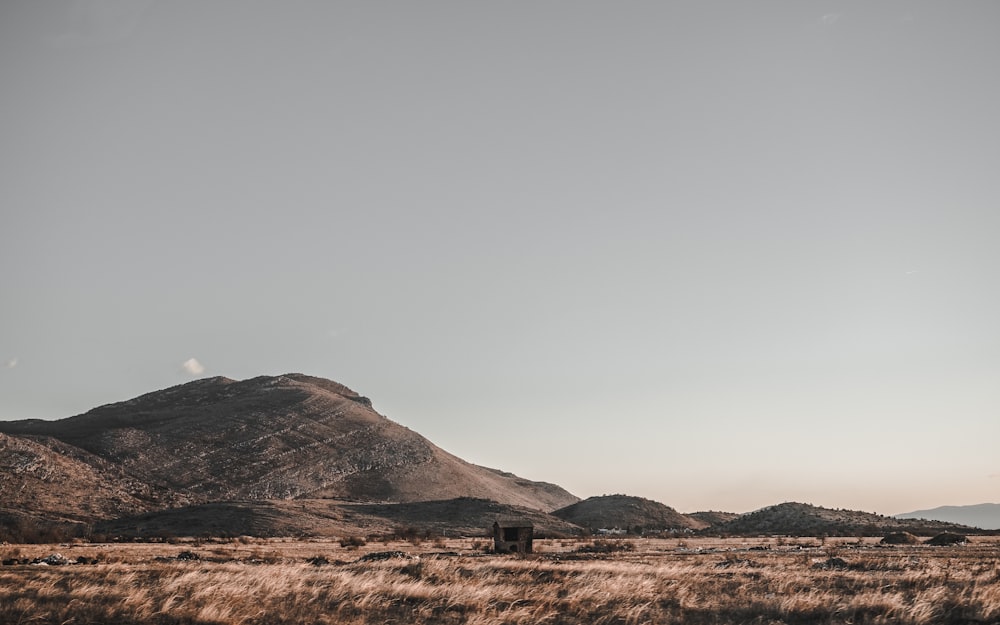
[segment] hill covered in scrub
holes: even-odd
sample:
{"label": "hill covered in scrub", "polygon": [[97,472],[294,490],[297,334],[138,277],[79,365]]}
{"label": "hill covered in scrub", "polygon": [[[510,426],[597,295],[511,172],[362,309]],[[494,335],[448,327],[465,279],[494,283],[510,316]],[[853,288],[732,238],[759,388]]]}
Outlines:
{"label": "hill covered in scrub", "polygon": [[616,494],[588,498],[552,512],[553,515],[579,526],[594,531],[600,529],[619,529],[635,533],[669,531],[683,531],[704,528],[702,523],[678,512],[674,509],[659,502],[639,497]]}
{"label": "hill covered in scrub", "polygon": [[705,530],[711,534],[748,535],[830,536],[880,536],[890,532],[904,531],[919,535],[932,535],[947,531],[969,532],[972,528],[937,521],[905,520],[861,511],[837,510],[793,502],[788,502],[767,507],[738,517]]}
{"label": "hill covered in scrub", "polygon": [[738,513],[718,511],[699,511],[701,512],[687,513],[684,515],[697,523],[694,529],[705,529],[725,523],[742,516]]}

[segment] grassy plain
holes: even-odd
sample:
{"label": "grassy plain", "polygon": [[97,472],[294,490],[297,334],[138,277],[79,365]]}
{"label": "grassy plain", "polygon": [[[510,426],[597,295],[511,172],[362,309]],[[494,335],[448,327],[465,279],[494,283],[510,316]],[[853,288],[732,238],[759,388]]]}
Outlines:
{"label": "grassy plain", "polygon": [[[526,557],[484,555],[485,540],[454,539],[422,542],[371,542],[358,548],[342,547],[337,541],[243,540],[132,544],[0,545],[0,559],[20,561],[59,552],[71,560],[86,558],[99,563],[58,566],[19,564],[0,566],[0,623],[37,624],[202,624],[206,625],[334,623],[352,625],[379,623],[439,624],[581,624],[740,623],[781,624],[828,623],[983,624],[1000,623],[1000,538],[976,537],[970,545],[949,547],[911,546],[879,547],[873,539],[636,539],[597,546],[622,545],[626,550],[584,554],[578,550],[593,542],[573,539],[536,541],[536,554]],[[362,555],[388,551],[403,551],[411,557],[361,561]],[[176,559],[186,551],[199,559]]]}

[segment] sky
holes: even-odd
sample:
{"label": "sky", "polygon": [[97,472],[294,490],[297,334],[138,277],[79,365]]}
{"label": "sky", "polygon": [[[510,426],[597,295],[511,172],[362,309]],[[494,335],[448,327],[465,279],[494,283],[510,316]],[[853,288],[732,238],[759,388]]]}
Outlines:
{"label": "sky", "polygon": [[204,376],[247,377],[298,372],[334,379],[371,398],[377,410],[466,460],[561,485],[580,497],[623,492],[656,500],[686,512],[709,509],[744,512],[787,500],[890,514],[938,506],[1000,501],[1000,42],[1000,3],[981,1],[399,2],[86,0],[49,2],[7,0],[0,10],[0,419],[60,418]]}

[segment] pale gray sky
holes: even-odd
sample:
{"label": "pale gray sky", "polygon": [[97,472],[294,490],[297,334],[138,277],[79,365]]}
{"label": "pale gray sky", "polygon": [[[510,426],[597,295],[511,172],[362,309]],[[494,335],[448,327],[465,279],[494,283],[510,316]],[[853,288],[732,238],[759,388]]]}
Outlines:
{"label": "pale gray sky", "polygon": [[467,460],[562,484],[579,496],[619,492],[651,497],[684,511],[708,508],[743,511],[787,500],[883,512],[1000,500],[1000,115],[1000,2],[356,2],[26,1],[0,3],[0,418],[59,418],[202,376],[246,377],[295,371],[332,378],[370,396],[380,411]]}

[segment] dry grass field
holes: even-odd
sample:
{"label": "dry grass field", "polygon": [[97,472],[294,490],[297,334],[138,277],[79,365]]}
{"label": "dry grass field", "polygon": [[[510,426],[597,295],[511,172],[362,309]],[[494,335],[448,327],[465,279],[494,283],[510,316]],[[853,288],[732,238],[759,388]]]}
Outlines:
{"label": "dry grass field", "polygon": [[[1000,538],[981,536],[968,545],[949,547],[912,546],[880,547],[873,540],[753,539],[636,540],[596,544],[598,553],[583,553],[591,540],[536,540],[537,554],[524,558],[483,554],[486,540],[439,540],[416,545],[406,542],[372,542],[357,548],[343,547],[336,541],[244,540],[140,544],[1,545],[0,558],[19,563],[0,566],[0,624],[277,624],[332,623],[468,624],[851,623],[1000,623]],[[55,553],[89,563],[54,566],[20,563]],[[363,555],[391,551],[403,551],[409,556],[363,561]],[[625,550],[600,551],[620,544]]]}

